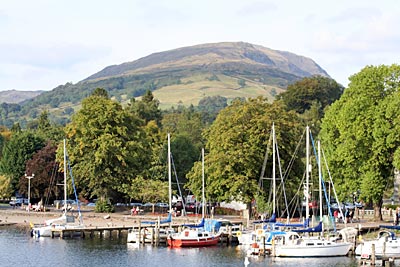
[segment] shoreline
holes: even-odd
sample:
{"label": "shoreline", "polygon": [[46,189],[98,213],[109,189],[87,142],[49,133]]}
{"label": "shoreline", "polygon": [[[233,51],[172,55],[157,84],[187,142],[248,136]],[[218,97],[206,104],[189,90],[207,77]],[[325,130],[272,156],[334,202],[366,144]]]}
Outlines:
{"label": "shoreline", "polygon": [[[137,226],[141,220],[152,220],[157,221],[159,217],[161,220],[167,218],[167,214],[157,214],[135,215],[130,215],[129,211],[122,211],[111,213],[97,213],[92,210],[82,210],[81,213],[82,219],[85,226],[105,227],[109,226]],[[44,212],[28,211],[20,208],[16,209],[8,209],[0,208],[0,226],[8,226],[13,225],[30,228],[32,224],[43,224],[47,220],[54,219],[60,217],[62,214],[61,210],[52,210]],[[173,217],[175,222],[180,224],[187,223],[197,223],[202,218],[199,216],[187,216],[185,217]],[[79,220],[77,211],[73,211],[68,214],[73,215],[77,221]]]}

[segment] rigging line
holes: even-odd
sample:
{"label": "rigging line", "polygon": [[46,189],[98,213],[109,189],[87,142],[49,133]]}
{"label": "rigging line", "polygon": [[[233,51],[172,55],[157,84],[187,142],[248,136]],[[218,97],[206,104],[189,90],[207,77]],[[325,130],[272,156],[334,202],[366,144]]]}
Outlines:
{"label": "rigging line", "polygon": [[336,200],[339,205],[338,204],[340,214],[344,221],[345,221],[343,212],[339,201],[338,200],[337,194],[336,191],[332,178],[328,165],[326,159],[325,154],[323,149],[321,149],[322,153],[322,157],[324,158],[324,162],[325,164],[326,170],[330,179],[331,185],[332,183],[332,187]]}
{"label": "rigging line", "polygon": [[[66,151],[66,156],[68,164],[68,168],[69,172],[72,182],[72,184],[76,201],[77,201],[77,205],[79,218],[81,224],[83,224],[83,221],[80,207],[80,203],[78,198],[76,189],[75,184],[74,178],[72,173],[72,169],[69,158],[68,154]],[[66,185],[67,184],[63,185],[66,186]],[[65,169],[64,171],[66,171]]]}
{"label": "rigging line", "polygon": [[[299,186],[297,192],[296,192],[291,200],[288,205],[291,206],[293,201],[297,200],[298,196],[300,195],[300,191],[303,186],[303,183],[305,179],[305,173],[304,171],[303,176],[301,182],[300,181]],[[294,214],[295,210],[295,208],[293,212]]]}
{"label": "rigging line", "polygon": [[[324,179],[321,173],[321,182],[324,193],[325,199],[327,202],[328,212],[334,227],[334,231],[336,231],[336,226],[333,217],[332,212],[330,208],[330,202],[328,199],[328,198],[325,185]],[[310,135],[313,149],[315,157],[316,157],[318,166],[320,163],[321,165],[319,158],[318,160],[318,155],[316,151],[314,140],[310,131]],[[322,201],[322,199],[319,200]],[[322,220],[321,218],[320,220]]]}
{"label": "rigging line", "polygon": [[45,205],[47,205],[49,204],[49,200],[51,195],[52,188],[54,187],[54,183],[56,179],[56,176],[58,168],[58,165],[55,161],[54,164],[52,171],[50,182],[50,186],[48,191],[47,192],[46,200],[45,201]]}
{"label": "rigging line", "polygon": [[259,188],[262,188],[263,186],[263,182],[266,166],[268,161],[269,147],[273,137],[272,134],[273,134],[271,130],[269,141],[268,142],[266,151],[264,157],[264,161],[262,167],[261,174],[260,172],[259,184]]}
{"label": "rigging line", "polygon": [[185,203],[180,187],[178,178],[174,162],[172,153],[170,153],[172,168],[173,166],[174,174],[177,182],[180,198],[181,196],[183,208],[184,214],[186,214]]}
{"label": "rigging line", "polygon": [[[283,191],[286,208],[285,208],[288,215],[288,208],[287,197],[286,195],[284,182],[282,174],[282,170],[280,161],[279,150],[277,143],[277,141],[275,142],[277,157],[278,163],[280,176],[281,178],[282,191]],[[276,140],[276,137],[275,138]]]}
{"label": "rigging line", "polygon": [[297,144],[295,151],[287,167],[283,176],[285,180],[288,177],[289,173],[289,172],[293,166],[293,165],[295,161],[295,157],[297,154],[303,141],[306,131],[306,129],[305,129],[298,143]]}

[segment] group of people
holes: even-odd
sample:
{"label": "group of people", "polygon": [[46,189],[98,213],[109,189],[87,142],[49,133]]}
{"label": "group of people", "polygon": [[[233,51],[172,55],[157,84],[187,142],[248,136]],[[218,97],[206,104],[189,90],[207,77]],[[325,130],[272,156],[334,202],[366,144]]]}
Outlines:
{"label": "group of people", "polygon": [[133,207],[131,210],[131,215],[138,215],[140,213],[140,209],[139,206],[135,206],[137,207]]}
{"label": "group of people", "polygon": [[[344,216],[346,220],[346,223],[351,223],[353,222],[354,212],[354,211],[355,210],[346,208]],[[335,210],[334,213],[335,222],[343,222],[343,220],[341,216],[339,215],[339,211],[337,210]]]}

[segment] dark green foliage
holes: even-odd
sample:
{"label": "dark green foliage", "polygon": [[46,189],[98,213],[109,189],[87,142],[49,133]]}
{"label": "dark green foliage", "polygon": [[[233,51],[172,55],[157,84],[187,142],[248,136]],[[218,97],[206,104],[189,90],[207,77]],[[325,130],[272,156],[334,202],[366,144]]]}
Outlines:
{"label": "dark green foliage", "polygon": [[106,200],[99,200],[96,202],[95,211],[95,212],[104,213],[114,212],[115,210],[114,206],[108,201]]}
{"label": "dark green foliage", "polygon": [[220,110],[224,109],[228,105],[227,102],[227,98],[220,96],[213,96],[209,97],[206,97],[200,100],[198,105],[198,109],[202,114],[203,120],[206,124],[210,124],[214,121]]}
{"label": "dark green foliage", "polygon": [[10,130],[12,131],[10,132],[16,133],[21,132],[21,128],[19,123],[15,123]]}
{"label": "dark green foliage", "polygon": [[92,96],[96,96],[100,97],[109,98],[108,92],[105,89],[101,88],[97,88],[92,92]]}
{"label": "dark green foliage", "polygon": [[335,80],[328,78],[320,76],[314,76],[312,77],[306,77],[301,80],[289,85],[286,91],[278,96],[278,99],[282,99],[285,104],[289,110],[293,110],[301,114],[310,109],[313,103],[317,102],[320,106],[320,111],[323,115],[323,110],[329,105],[335,101],[340,98],[344,90],[344,87],[338,84]]}
{"label": "dark green foliage", "polygon": [[154,120],[157,124],[158,125],[160,125],[161,121],[161,111],[159,108],[159,100],[155,99],[151,91],[149,89],[142,98],[141,101],[136,101],[133,97],[131,100],[129,110],[134,114],[143,120],[144,120],[145,124],[146,124],[150,121]]}
{"label": "dark green foliage", "polygon": [[41,149],[45,145],[44,140],[37,135],[29,131],[25,131],[13,134],[10,140],[4,145],[2,154],[4,154],[0,161],[0,173],[6,176],[11,179],[12,190],[16,190],[18,189],[17,185],[20,178],[24,176],[25,171],[25,167],[27,160],[31,159],[33,154]]}

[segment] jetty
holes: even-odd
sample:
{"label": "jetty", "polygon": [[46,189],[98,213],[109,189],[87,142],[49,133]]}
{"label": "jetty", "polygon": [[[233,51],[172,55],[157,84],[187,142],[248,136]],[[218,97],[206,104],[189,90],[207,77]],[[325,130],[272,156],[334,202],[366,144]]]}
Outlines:
{"label": "jetty", "polygon": [[94,226],[90,227],[73,228],[67,229],[69,228],[63,229],[53,229],[51,230],[52,234],[52,238],[57,237],[63,238],[68,237],[75,237],[79,236],[83,238],[87,237],[88,235],[91,239],[95,236],[103,237],[106,236],[110,236],[115,232],[117,233],[117,237],[120,237],[123,231],[127,231],[133,227],[131,226],[107,226],[101,227],[97,226]]}

